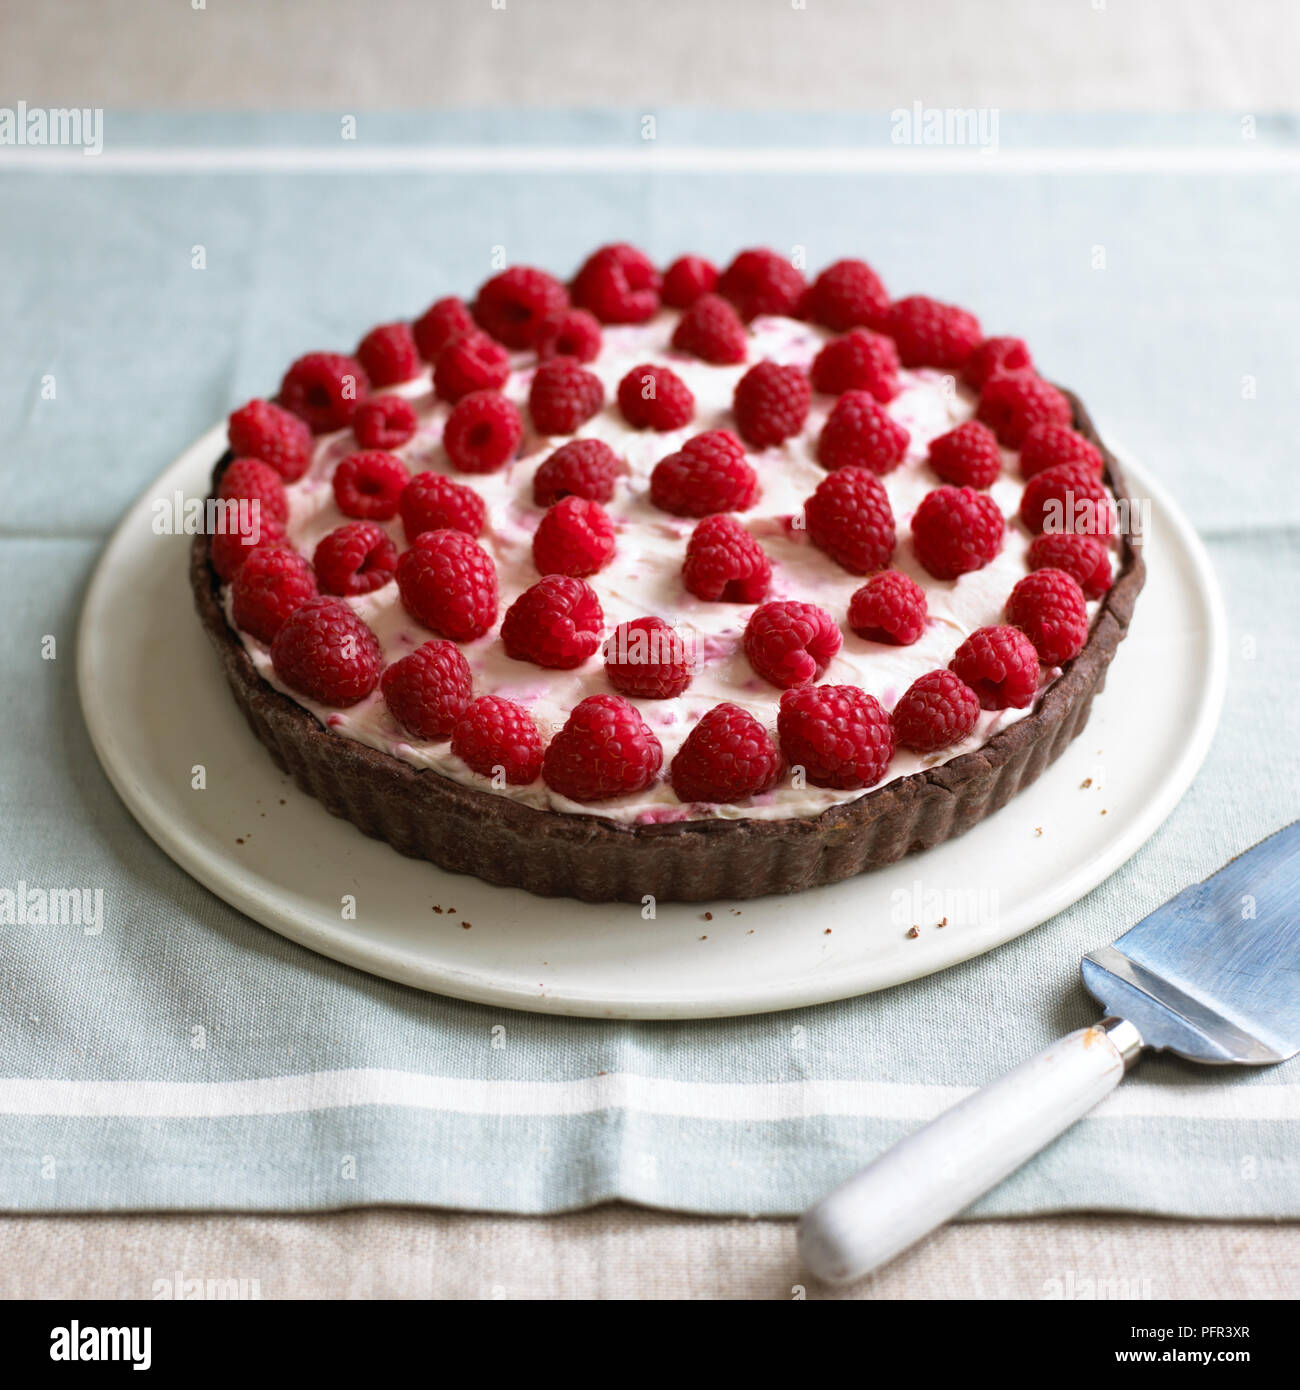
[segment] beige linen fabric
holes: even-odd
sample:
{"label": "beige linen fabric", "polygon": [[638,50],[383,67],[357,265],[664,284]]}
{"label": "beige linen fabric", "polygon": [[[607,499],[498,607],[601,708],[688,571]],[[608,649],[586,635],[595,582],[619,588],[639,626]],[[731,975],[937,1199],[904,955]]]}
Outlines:
{"label": "beige linen fabric", "polygon": [[35,105],[334,110],[345,112],[433,106],[658,107],[891,110],[914,102],[1024,110],[1169,110],[1214,106],[1243,114],[1290,107],[1295,99],[1293,0],[1074,0],[1066,5],[1039,0],[911,0],[905,5],[813,0],[797,8],[787,0],[559,0],[383,0],[367,6],[348,0],[213,0],[197,11],[184,0],[64,0],[48,5],[0,0],[0,89]]}
{"label": "beige linen fabric", "polygon": [[1190,1223],[1104,1215],[958,1224],[945,1228],[885,1270],[847,1291],[828,1290],[801,1274],[795,1252],[794,1222],[686,1217],[615,1205],[554,1218],[503,1217],[409,1209],[357,1210],[316,1215],[172,1215],[0,1217],[0,1297],[152,1299],[156,1280],[246,1280],[265,1299],[788,1299],[799,1297],[861,1299],[1086,1297],[1246,1299],[1295,1298],[1300,1292],[1300,1226],[1292,1224]]}

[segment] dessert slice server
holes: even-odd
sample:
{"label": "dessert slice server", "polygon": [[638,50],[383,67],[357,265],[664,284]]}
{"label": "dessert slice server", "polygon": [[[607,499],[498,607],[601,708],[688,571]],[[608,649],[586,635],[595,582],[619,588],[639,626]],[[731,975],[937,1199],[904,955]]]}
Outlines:
{"label": "dessert slice server", "polygon": [[1235,858],[1211,877],[1186,889],[1109,945],[1089,953],[1082,962],[1083,983],[1107,1014],[1096,1026],[1077,1031],[963,1101],[899,1143],[813,1206],[799,1222],[799,1252],[806,1267],[827,1282],[846,1283],[877,1268],[987,1192],[1085,1114],[1115,1088],[1147,1047],[1203,1063],[1269,1065],[1300,1053],[1300,820]]}

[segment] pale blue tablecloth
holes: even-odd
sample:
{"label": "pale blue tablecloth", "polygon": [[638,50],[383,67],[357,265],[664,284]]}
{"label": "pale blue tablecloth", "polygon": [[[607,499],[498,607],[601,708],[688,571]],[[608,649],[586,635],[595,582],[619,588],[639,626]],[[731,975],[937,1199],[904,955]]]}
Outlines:
{"label": "pale blue tablecloth", "polygon": [[[1297,813],[1297,604],[1300,177],[1284,163],[1300,150],[1294,125],[1261,119],[1251,152],[1278,152],[1272,172],[1232,165],[1243,144],[1237,119],[1001,118],[1003,150],[1205,150],[1205,168],[1171,156],[1167,171],[990,164],[979,173],[892,172],[257,172],[248,149],[338,145],[338,118],[108,115],[102,165],[49,170],[0,161],[0,586],[5,608],[0,886],[101,886],[114,909],[91,949],[65,929],[0,925],[0,1078],[199,1085],[177,1119],[88,1113],[132,1108],[91,1085],[76,1115],[18,1115],[13,1084],[0,1079],[0,1206],[7,1209],[300,1208],[400,1202],[540,1213],[615,1198],[702,1212],[792,1213],[911,1127],[864,1096],[857,1114],[756,1122],[657,1114],[638,1078],[751,1085],[806,1080],[959,1087],[978,1085],[1094,1013],[1078,982],[1078,958]],[[1227,598],[1232,632],[1228,707],[1205,769],[1174,815],[1132,862],[1070,911],[991,955],[887,993],[785,1015],[703,1023],[635,1024],[510,1015],[508,1048],[489,1045],[502,1011],[427,996],[316,958],[239,915],[176,868],[132,821],[100,772],[80,717],[74,679],[74,622],[100,546],[126,504],[197,433],[276,382],[285,363],[305,349],[351,345],[365,328],[481,282],[496,243],[514,260],[567,269],[596,243],[633,239],[661,260],[687,248],[723,259],[742,244],[806,245],[810,264],[865,253],[898,293],[918,289],[974,307],[992,329],[1022,333],[1053,377],[1077,386],[1102,424],[1164,478],[1204,535]],[[1210,1216],[1300,1216],[1300,1066],[1221,1078],[1258,1118],[1124,1116],[1088,1119],[979,1205],[986,1215],[1101,1207]],[[615,147],[638,140],[639,115],[485,115],[360,119],[360,142]],[[658,113],[658,146],[888,146],[889,119]],[[438,1078],[576,1082],[606,1073],[632,1078],[627,1089],[580,1114],[463,1113]],[[286,1085],[251,1114],[223,1084],[354,1070],[354,1104],[324,1106],[309,1080]],[[205,151],[242,148],[233,170],[121,163],[140,148]],[[1127,1084],[1178,1100],[1204,1075],[1174,1060],[1150,1059]],[[375,1070],[417,1074],[431,1104],[375,1103]],[[195,1019],[206,1021],[210,1045],[190,1046]]]}

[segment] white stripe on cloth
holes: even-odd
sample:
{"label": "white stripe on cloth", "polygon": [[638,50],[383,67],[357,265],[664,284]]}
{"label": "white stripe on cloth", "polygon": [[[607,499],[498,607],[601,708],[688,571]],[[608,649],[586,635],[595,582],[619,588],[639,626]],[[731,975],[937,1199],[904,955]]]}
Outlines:
{"label": "white stripe on cloth", "polygon": [[79,147],[38,147],[0,146],[0,172],[125,173],[385,173],[409,171],[447,173],[663,172],[712,174],[745,172],[795,174],[883,173],[1058,174],[1127,173],[1263,174],[1300,173],[1300,149],[1244,143],[1239,145],[994,148],[968,146],[760,147],[621,145],[554,145],[196,146],[105,146],[98,155],[88,155]]}
{"label": "white stripe on cloth", "polygon": [[[227,1082],[90,1081],[0,1078],[0,1116],[138,1117],[178,1119],[276,1115],[370,1106],[502,1117],[579,1115],[609,1110],[726,1122],[777,1121],[821,1116],[926,1121],[972,1092],[969,1087],[824,1079],[761,1083],[694,1082],[616,1073],[567,1081],[547,1082],[451,1078],[385,1069],[350,1069]],[[1228,1081],[1179,1085],[1129,1083],[1108,1097],[1092,1114],[1099,1119],[1300,1120],[1300,1085],[1245,1085]]]}

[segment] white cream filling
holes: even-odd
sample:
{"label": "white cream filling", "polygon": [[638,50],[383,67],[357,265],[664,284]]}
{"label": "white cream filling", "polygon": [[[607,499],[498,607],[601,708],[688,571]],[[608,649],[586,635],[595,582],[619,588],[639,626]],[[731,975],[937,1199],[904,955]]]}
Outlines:
{"label": "white cream filling", "polygon": [[[735,384],[751,364],[766,358],[807,367],[829,333],[785,317],[753,322],[746,364],[713,367],[668,346],[678,315],[666,311],[647,325],[605,328],[601,358],[590,366],[606,386],[606,407],[579,434],[603,438],[629,465],[606,509],[616,523],[618,547],[611,564],[587,580],[601,599],[609,632],[618,622],[656,614],[695,635],[699,663],[689,689],[676,699],[632,701],[664,747],[663,775],[647,790],[589,806],[552,793],[540,777],[528,786],[495,787],[452,754],[449,742],[412,742],[389,715],[379,690],[347,710],[324,707],[290,690],[275,676],[267,647],[244,632],[240,635],[257,671],[334,732],[465,784],[542,809],[597,815],[624,823],[709,817],[771,819],[814,816],[865,793],[783,784],[741,805],[682,804],[666,779],[670,761],[701,714],[724,700],[746,707],[773,731],[782,691],[755,674],[743,653],[742,634],[754,606],[706,602],[689,593],[680,577],[686,542],[696,522],[662,513],[648,502],[648,480],[655,463],[701,430],[735,427],[730,408]],[[988,566],[953,581],[937,581],[921,568],[911,550],[910,517],[924,496],[941,482],[925,463],[928,442],[973,415],[974,396],[938,370],[902,371],[900,393],[887,409],[911,434],[905,461],[884,479],[899,535],[893,564],[925,589],[930,620],[919,642],[903,647],[864,641],[846,626],[850,597],[866,580],[848,573],[787,524],[827,474],[816,461],[816,440],[835,398],[816,394],[803,432],[779,447],[747,454],[760,479],[761,496],[740,518],[770,556],[774,573],[769,599],[797,599],[817,604],[839,621],[844,643],[820,681],[859,685],[890,709],[916,677],[947,664],[959,644],[975,629],[1002,621],[1003,606],[1015,582],[1025,574],[1030,536],[1015,518],[1022,490],[1014,452],[1004,450],[1004,473],[990,490],[1008,522],[1002,551]],[[532,369],[530,355],[520,354],[505,391],[521,408],[527,430],[518,458],[494,475],[462,475],[451,468],[439,440],[449,407],[433,397],[428,374],[395,390],[413,401],[420,419],[417,435],[397,452],[411,470],[444,472],[476,490],[487,502],[488,522],[480,541],[497,566],[500,592],[498,623],[488,634],[462,646],[473,673],[475,695],[498,693],[530,709],[546,742],[582,698],[611,691],[599,652],[575,671],[549,670],[508,658],[498,638],[499,621],[512,601],[540,578],[532,562],[531,539],[543,512],[531,500],[535,469],[564,439],[537,436],[529,430],[526,400]],[[695,417],[684,430],[663,434],[629,429],[616,404],[617,384],[632,366],[646,361],[670,365],[695,395]],[[347,521],[334,502],[330,478],[339,460],[359,447],[350,430],[320,437],[309,472],[290,486],[289,540],[309,560],[319,539]],[[434,636],[406,613],[393,582],[372,594],[346,600],[375,632],[388,664]],[[994,733],[1030,713],[1026,710],[983,711],[970,737],[937,755],[898,750],[881,785],[979,748]],[[399,518],[383,524],[401,550],[406,544]]]}

